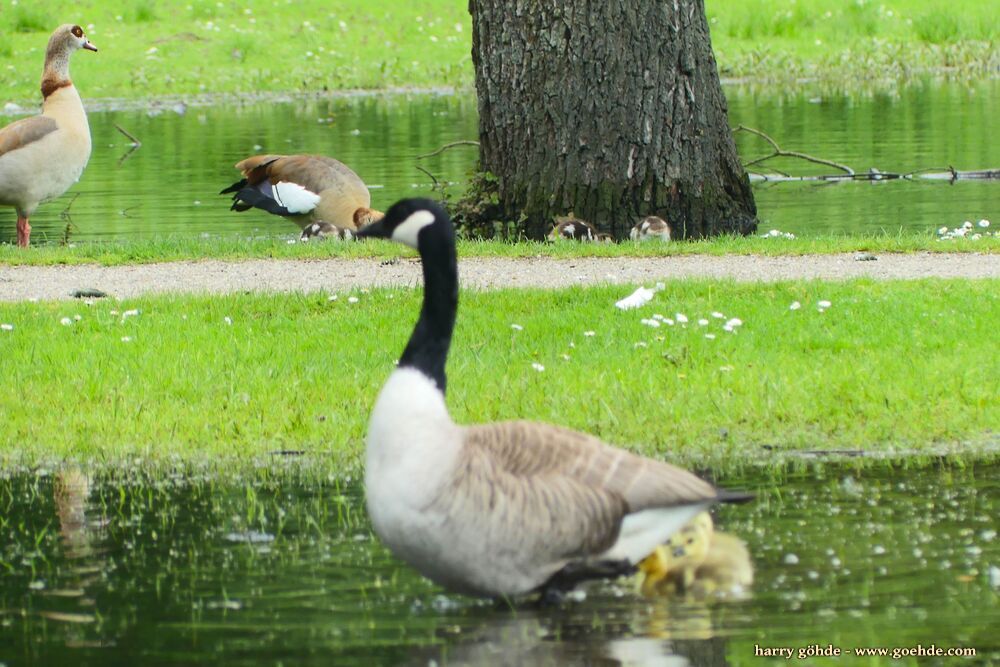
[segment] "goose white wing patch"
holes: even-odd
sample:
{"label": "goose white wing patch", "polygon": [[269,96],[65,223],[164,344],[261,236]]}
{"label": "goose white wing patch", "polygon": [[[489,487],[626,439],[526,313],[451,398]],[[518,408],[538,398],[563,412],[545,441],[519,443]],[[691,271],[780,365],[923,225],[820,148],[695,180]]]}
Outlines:
{"label": "goose white wing patch", "polygon": [[320,201],[320,196],[295,183],[289,182],[279,182],[273,185],[273,198],[291,214],[303,214],[312,211]]}

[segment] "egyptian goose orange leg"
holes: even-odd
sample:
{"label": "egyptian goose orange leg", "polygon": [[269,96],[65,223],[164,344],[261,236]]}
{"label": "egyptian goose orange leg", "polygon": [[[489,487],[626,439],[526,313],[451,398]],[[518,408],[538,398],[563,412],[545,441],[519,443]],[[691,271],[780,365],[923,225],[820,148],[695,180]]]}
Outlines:
{"label": "egyptian goose orange leg", "polygon": [[28,247],[30,243],[30,237],[31,227],[27,216],[18,215],[17,222],[17,244],[21,247]]}

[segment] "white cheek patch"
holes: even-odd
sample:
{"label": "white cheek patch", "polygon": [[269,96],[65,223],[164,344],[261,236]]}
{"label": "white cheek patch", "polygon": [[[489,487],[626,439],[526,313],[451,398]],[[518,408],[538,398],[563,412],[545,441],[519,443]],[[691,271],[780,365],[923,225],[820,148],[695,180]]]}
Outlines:
{"label": "white cheek patch", "polygon": [[279,182],[273,185],[273,195],[275,200],[292,214],[308,213],[314,209],[320,200],[320,196],[295,183],[287,182]]}
{"label": "white cheek patch", "polygon": [[435,219],[435,215],[431,211],[425,210],[418,210],[409,216],[392,231],[392,240],[405,244],[415,249],[418,248],[418,233],[425,227],[433,223]]}

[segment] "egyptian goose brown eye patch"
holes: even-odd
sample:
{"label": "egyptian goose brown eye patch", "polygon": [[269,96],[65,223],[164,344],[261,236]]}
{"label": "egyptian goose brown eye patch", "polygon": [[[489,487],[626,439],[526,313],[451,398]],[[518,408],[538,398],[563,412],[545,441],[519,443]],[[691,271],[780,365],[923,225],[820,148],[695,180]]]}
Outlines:
{"label": "egyptian goose brown eye patch", "polygon": [[83,32],[81,27],[79,26],[73,26],[71,30],[72,34],[77,37],[79,38],[83,37]]}

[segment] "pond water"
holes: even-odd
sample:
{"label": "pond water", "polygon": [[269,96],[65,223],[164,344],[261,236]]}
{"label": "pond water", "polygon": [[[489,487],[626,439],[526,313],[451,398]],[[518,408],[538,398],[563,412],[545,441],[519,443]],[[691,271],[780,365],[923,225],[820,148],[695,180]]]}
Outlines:
{"label": "pond water", "polygon": [[[976,648],[978,663],[1000,660],[1000,544],[996,539],[1000,466],[974,463],[959,467],[939,465],[918,469],[881,463],[862,469],[842,464],[798,466],[798,472],[759,472],[719,481],[758,492],[756,502],[718,511],[717,524],[747,541],[756,570],[751,595],[741,600],[643,599],[630,581],[590,586],[585,597],[558,607],[510,606],[447,595],[393,558],[372,535],[357,482],[282,464],[222,475],[184,472],[152,474],[126,466],[89,475],[70,469],[55,472],[7,470],[0,482],[0,664],[147,665],[167,664],[508,665],[758,665],[770,662],[755,655],[755,646],[862,648]],[[950,660],[865,658],[865,664],[947,664]],[[828,664],[856,664],[862,660],[846,656]]]}
{"label": "pond water", "polygon": [[[351,166],[371,186],[374,207],[384,208],[401,197],[431,194],[432,180],[416,168],[422,165],[440,180],[458,184],[451,191],[458,194],[476,160],[476,148],[464,146],[418,162],[415,157],[453,141],[477,138],[477,109],[474,94],[426,95],[340,98],[333,100],[300,100],[231,106],[185,108],[166,105],[144,110],[95,112],[90,115],[94,144],[92,160],[80,183],[63,197],[40,208],[32,219],[35,242],[57,242],[69,232],[73,239],[105,240],[180,235],[293,235],[294,224],[257,211],[240,214],[228,211],[228,199],[216,193],[238,179],[232,164],[254,153],[320,153],[334,156]],[[924,168],[986,169],[1000,166],[1000,91],[1000,79],[972,84],[940,83],[908,86],[897,94],[824,94],[809,90],[766,92],[727,87],[732,125],[744,124],[770,133],[785,149],[801,151],[851,165],[857,170],[909,171]],[[1000,184],[984,182],[765,184],[754,187],[763,231],[775,228],[800,235],[910,231],[959,226],[965,219],[1000,218]],[[759,139],[742,133],[736,137],[744,159],[767,154],[768,146]],[[795,173],[830,173],[830,169],[784,159],[773,165]],[[0,210],[0,241],[13,240],[15,219],[11,208]],[[118,124],[142,141],[142,146],[129,155],[130,141],[114,128]]]}

